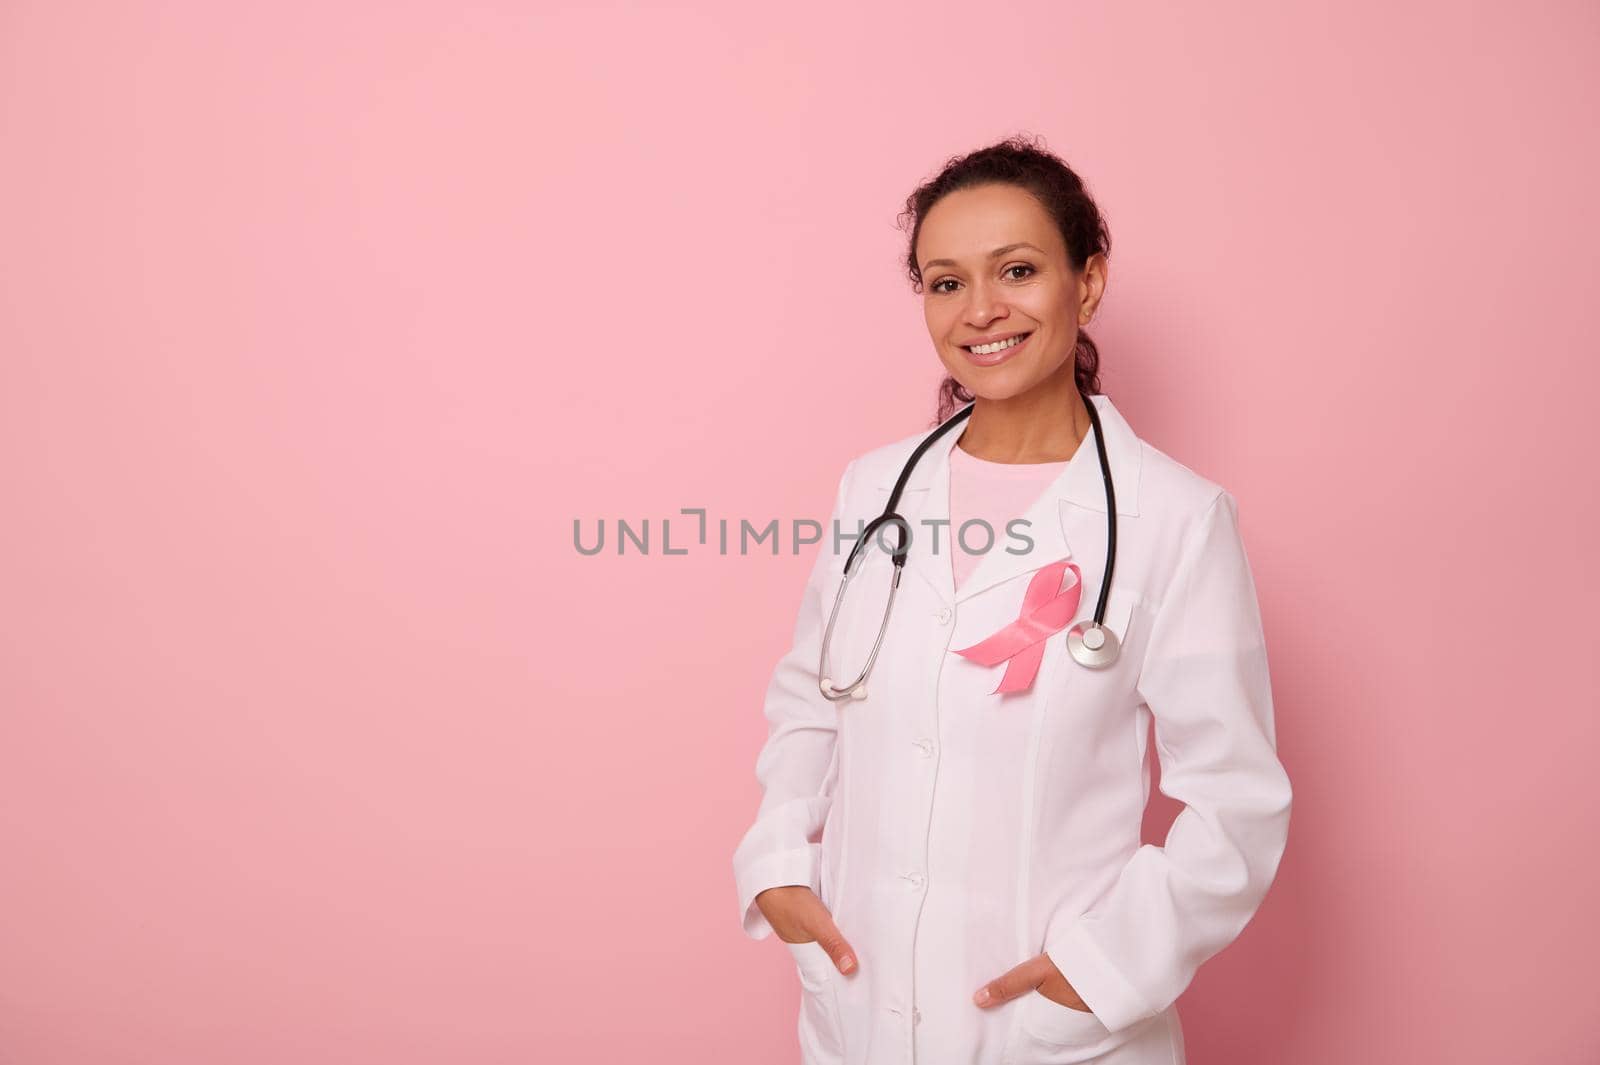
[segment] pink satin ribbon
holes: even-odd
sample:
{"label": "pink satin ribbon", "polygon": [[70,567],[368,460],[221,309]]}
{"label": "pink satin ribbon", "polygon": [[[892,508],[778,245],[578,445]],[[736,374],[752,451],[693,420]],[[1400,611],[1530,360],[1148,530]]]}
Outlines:
{"label": "pink satin ribbon", "polygon": [[[1043,566],[1028,583],[1019,618],[977,644],[953,652],[981,665],[992,666],[1008,661],[1007,669],[993,695],[1021,691],[1030,687],[1042,661],[1047,638],[1066,627],[1077,612],[1082,590],[1081,573],[1074,563],[1064,560]],[[1064,573],[1070,569],[1074,579],[1071,586],[1063,590],[1060,586]]]}

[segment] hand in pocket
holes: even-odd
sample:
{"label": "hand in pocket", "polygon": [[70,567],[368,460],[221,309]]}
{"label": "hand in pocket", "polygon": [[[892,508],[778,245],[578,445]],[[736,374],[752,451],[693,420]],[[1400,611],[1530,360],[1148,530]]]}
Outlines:
{"label": "hand in pocket", "polygon": [[789,943],[818,942],[841,973],[853,972],[857,965],[855,953],[835,924],[830,913],[810,887],[797,885],[769,888],[756,895],[755,902],[780,939]]}
{"label": "hand in pocket", "polygon": [[975,1004],[986,1008],[1019,996],[1031,990],[1037,990],[1042,996],[1059,1005],[1087,1013],[1089,1008],[1046,954],[1041,953],[980,988],[974,997]]}

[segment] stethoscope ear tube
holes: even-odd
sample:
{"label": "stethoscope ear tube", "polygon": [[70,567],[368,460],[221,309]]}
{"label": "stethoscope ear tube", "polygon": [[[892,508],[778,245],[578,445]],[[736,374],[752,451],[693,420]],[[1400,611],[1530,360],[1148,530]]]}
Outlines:
{"label": "stethoscope ear tube", "polygon": [[883,616],[872,649],[861,671],[853,681],[842,687],[835,686],[830,675],[828,651],[840,607],[855,571],[848,562],[823,635],[819,665],[819,687],[823,695],[830,700],[836,701],[848,698],[866,699],[865,681],[874,663],[886,633],[894,599],[901,578],[903,562],[895,565]]}

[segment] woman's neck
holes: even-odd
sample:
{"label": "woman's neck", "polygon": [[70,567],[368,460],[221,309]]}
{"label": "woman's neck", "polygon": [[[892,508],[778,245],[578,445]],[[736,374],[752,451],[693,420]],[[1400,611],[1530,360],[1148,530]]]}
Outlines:
{"label": "woman's neck", "polygon": [[975,399],[972,413],[956,445],[969,454],[988,461],[1011,464],[1059,462],[1072,457],[1092,426],[1085,399],[1079,393],[1074,379],[1068,374],[1066,389],[1050,380],[1022,395],[999,400]]}

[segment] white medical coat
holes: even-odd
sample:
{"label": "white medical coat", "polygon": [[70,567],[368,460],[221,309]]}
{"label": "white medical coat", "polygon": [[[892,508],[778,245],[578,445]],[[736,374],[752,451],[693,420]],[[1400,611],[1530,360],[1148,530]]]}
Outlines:
{"label": "white medical coat", "polygon": [[[954,654],[1017,619],[1030,575],[1052,560],[1073,560],[1085,582],[1075,620],[1093,617],[1107,546],[1104,490],[1092,429],[1062,472],[1025,515],[1031,551],[1002,536],[956,593],[947,525],[933,553],[930,522],[949,518],[949,452],[961,430],[947,432],[920,459],[898,506],[914,537],[866,699],[829,702],[818,691],[818,651],[850,542],[836,552],[826,529],[805,589],[792,646],[776,665],[763,705],[770,732],[755,764],[764,797],[733,859],[743,929],[756,940],[773,932],[752,900],[770,886],[810,885],[858,954],[858,969],[840,975],[817,943],[788,944],[802,983],[799,1035],[805,1065],[1040,1065],[1090,1061],[1119,1065],[1181,1065],[1185,1054],[1175,1003],[1201,963],[1237,937],[1263,899],[1285,849],[1292,790],[1276,749],[1268,666],[1255,589],[1230,494],[1140,439],[1106,396],[1094,395],[1116,489],[1117,551],[1105,621],[1123,644],[1114,666],[1092,671],[1069,657],[1065,629],[1051,636],[1033,685],[1026,692],[992,695],[1006,666],[983,667]],[[905,460],[926,433],[920,432],[853,459],[841,479],[832,517],[849,534],[881,512]],[[869,546],[839,616],[832,651],[836,683],[855,677],[882,619],[882,597],[864,593],[891,564],[887,553]],[[1093,1012],[1072,1010],[1033,991],[989,1009],[971,1002],[977,988],[1041,951],[1047,954]],[[1153,717],[1162,792],[1184,804],[1162,846],[1141,845],[1140,829],[1150,785],[1148,727]]]}

